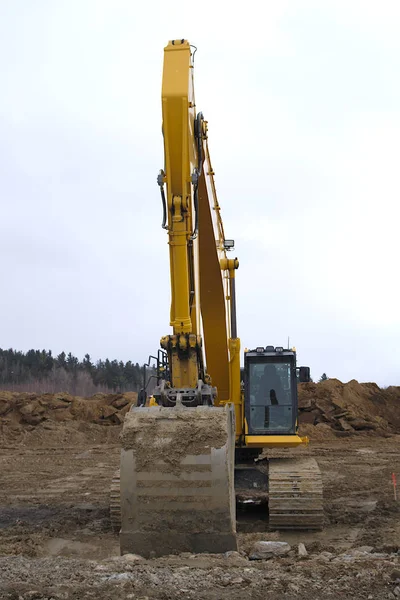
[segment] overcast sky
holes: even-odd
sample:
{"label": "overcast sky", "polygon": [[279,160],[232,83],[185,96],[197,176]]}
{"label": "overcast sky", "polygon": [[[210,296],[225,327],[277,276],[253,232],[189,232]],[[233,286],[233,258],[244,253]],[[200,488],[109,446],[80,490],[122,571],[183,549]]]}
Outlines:
{"label": "overcast sky", "polygon": [[142,362],[158,349],[160,336],[169,333],[169,275],[167,236],[160,226],[162,214],[156,176],[163,163],[160,98],[163,49],[169,39],[184,37],[197,46],[195,84],[197,105],[209,122],[209,141],[226,236],[235,239],[240,266],[237,276],[238,329],[243,348],[269,344],[296,345],[300,363],[309,365],[315,379],[325,372],[331,377],[400,385],[399,234],[400,210],[400,2],[380,0],[203,1],[197,5],[186,1],[80,0],[0,0],[0,206],[0,348],[42,348],[83,354]]}

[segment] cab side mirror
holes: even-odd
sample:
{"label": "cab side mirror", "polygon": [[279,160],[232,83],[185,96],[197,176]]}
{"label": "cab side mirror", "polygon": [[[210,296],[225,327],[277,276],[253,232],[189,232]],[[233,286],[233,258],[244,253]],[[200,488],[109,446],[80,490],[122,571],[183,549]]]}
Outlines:
{"label": "cab side mirror", "polygon": [[311,368],[302,366],[303,367],[299,367],[298,371],[299,373],[298,378],[300,383],[307,383],[311,381],[310,370],[310,369]]}

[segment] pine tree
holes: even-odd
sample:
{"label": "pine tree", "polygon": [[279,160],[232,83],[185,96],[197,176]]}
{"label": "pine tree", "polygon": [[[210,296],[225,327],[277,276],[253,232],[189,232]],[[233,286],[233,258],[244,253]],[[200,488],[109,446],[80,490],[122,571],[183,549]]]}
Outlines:
{"label": "pine tree", "polygon": [[90,373],[92,373],[93,368],[93,364],[92,364],[90,355],[87,353],[84,358],[82,364],[84,369]]}

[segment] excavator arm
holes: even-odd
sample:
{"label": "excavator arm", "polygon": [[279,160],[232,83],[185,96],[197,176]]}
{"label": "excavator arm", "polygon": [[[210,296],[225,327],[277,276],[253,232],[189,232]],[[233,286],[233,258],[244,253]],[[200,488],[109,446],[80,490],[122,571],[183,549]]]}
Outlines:
{"label": "excavator arm", "polygon": [[170,256],[171,302],[170,324],[174,332],[161,338],[161,345],[168,355],[170,381],[164,383],[153,393],[158,402],[165,406],[174,405],[178,394],[185,405],[231,403],[235,405],[237,436],[241,434],[243,419],[240,385],[240,341],[237,336],[234,271],[239,267],[238,259],[227,258],[227,247],[216,190],[208,145],[208,125],[201,112],[196,111],[193,80],[193,62],[190,44],[185,40],[174,40],[165,47],[162,89],[162,106],[165,165],[158,178],[163,205],[163,227],[167,230]]}

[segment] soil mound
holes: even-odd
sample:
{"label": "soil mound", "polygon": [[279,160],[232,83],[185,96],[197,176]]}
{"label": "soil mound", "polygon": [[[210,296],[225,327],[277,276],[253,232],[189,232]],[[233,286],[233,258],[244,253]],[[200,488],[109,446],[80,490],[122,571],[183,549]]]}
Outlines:
{"label": "soil mound", "polygon": [[325,424],[340,435],[350,435],[361,431],[376,432],[380,435],[393,433],[400,431],[400,387],[392,386],[382,390],[376,383],[360,383],[353,379],[347,383],[343,383],[337,379],[331,379],[318,383],[299,384],[299,422],[302,427],[309,425],[316,426]]}
{"label": "soil mound", "polygon": [[[347,436],[360,432],[374,432],[378,435],[389,435],[400,431],[400,387],[392,386],[382,390],[376,383],[359,383],[355,379],[345,384],[335,378],[318,383],[299,384],[299,416],[300,432],[318,439],[318,431],[324,439],[327,435]],[[72,396],[66,393],[48,394],[23,393],[0,391],[0,438],[4,438],[8,434],[24,431],[32,431],[37,428],[54,429],[58,424],[72,428],[95,425],[110,426],[121,426],[126,413],[137,400],[137,394],[133,392],[114,394],[99,394],[89,397]]]}
{"label": "soil mound", "polygon": [[110,426],[121,425],[127,412],[132,404],[137,401],[137,393],[129,392],[122,394],[98,394],[86,398],[74,396],[65,393],[51,394],[16,393],[12,392],[0,391],[0,437],[13,430],[18,432],[22,429],[34,430],[39,424],[42,428],[46,423],[51,429],[51,424],[61,423],[66,424],[71,421],[78,421],[82,423]]}

